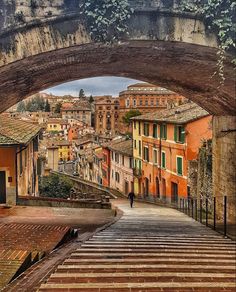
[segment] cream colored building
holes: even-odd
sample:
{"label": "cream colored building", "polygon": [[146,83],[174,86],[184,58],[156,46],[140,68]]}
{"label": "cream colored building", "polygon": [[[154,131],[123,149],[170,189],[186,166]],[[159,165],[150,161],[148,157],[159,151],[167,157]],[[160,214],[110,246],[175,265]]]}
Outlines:
{"label": "cream colored building", "polygon": [[126,141],[122,141],[119,143],[115,142],[113,143],[111,142],[108,147],[111,152],[111,160],[110,187],[119,191],[127,195],[128,195],[129,192],[133,190],[133,157],[132,140],[124,140]]}

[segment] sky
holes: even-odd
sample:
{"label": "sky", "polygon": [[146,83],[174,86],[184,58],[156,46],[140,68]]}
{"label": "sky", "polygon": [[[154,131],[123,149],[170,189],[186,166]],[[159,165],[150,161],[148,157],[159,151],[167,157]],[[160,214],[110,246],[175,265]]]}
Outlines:
{"label": "sky", "polygon": [[87,96],[91,95],[96,96],[103,95],[107,95],[118,96],[120,91],[124,90],[130,85],[141,81],[132,79],[117,77],[97,77],[95,78],[83,79],[71,82],[61,84],[61,85],[44,90],[43,92],[50,93],[57,96],[70,95],[74,96],[78,96],[80,89],[84,89],[85,93]]}

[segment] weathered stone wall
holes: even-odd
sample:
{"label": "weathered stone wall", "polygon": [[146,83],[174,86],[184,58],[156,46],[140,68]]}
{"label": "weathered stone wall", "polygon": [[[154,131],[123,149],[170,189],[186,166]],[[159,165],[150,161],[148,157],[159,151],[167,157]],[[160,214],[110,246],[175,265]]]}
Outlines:
{"label": "weathered stone wall", "polygon": [[190,187],[190,194],[192,198],[203,199],[203,207],[205,207],[205,202],[207,197],[209,204],[209,210],[213,212],[213,195],[214,197],[212,186],[212,141],[208,140],[203,142],[203,144],[199,150],[199,152],[197,160],[189,161],[188,166],[188,184]]}
{"label": "weathered stone wall", "polygon": [[223,218],[223,197],[226,196],[228,197],[228,219],[231,223],[236,221],[236,116],[220,116],[222,117],[215,116],[213,119],[213,192],[217,199],[217,214],[219,214],[219,220]]}

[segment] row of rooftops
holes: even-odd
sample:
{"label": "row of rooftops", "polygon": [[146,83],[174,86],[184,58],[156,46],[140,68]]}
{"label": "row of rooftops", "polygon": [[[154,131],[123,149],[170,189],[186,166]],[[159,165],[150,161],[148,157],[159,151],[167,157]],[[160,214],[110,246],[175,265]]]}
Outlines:
{"label": "row of rooftops", "polygon": [[190,102],[185,104],[184,104],[177,107],[156,112],[149,113],[132,118],[133,121],[141,121],[165,123],[181,124],[185,124],[204,117],[208,116],[209,114],[208,112],[197,105],[194,103]]}

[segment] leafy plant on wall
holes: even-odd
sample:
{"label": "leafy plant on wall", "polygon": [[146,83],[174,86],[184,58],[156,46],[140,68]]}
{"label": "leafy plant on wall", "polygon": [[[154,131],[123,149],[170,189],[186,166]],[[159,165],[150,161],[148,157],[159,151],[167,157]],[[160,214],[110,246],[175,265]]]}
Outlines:
{"label": "leafy plant on wall", "polygon": [[[219,43],[218,55],[217,70],[215,73],[216,74],[217,72],[223,85],[225,80],[224,71],[224,63],[226,59],[226,52],[235,50],[236,46],[236,39],[235,41],[236,29],[235,17],[236,13],[236,2],[232,0],[193,0],[191,1],[187,0],[183,0],[182,5],[182,9],[187,12],[193,12],[200,15],[203,19],[209,29],[217,32]],[[231,59],[233,64],[236,65],[236,58]]]}
{"label": "leafy plant on wall", "polygon": [[130,6],[127,0],[83,0],[80,5],[80,13],[83,17],[85,21],[86,26],[89,31],[91,36],[94,41],[106,43],[116,42],[123,36],[128,34],[128,29],[127,22],[134,10]]}

